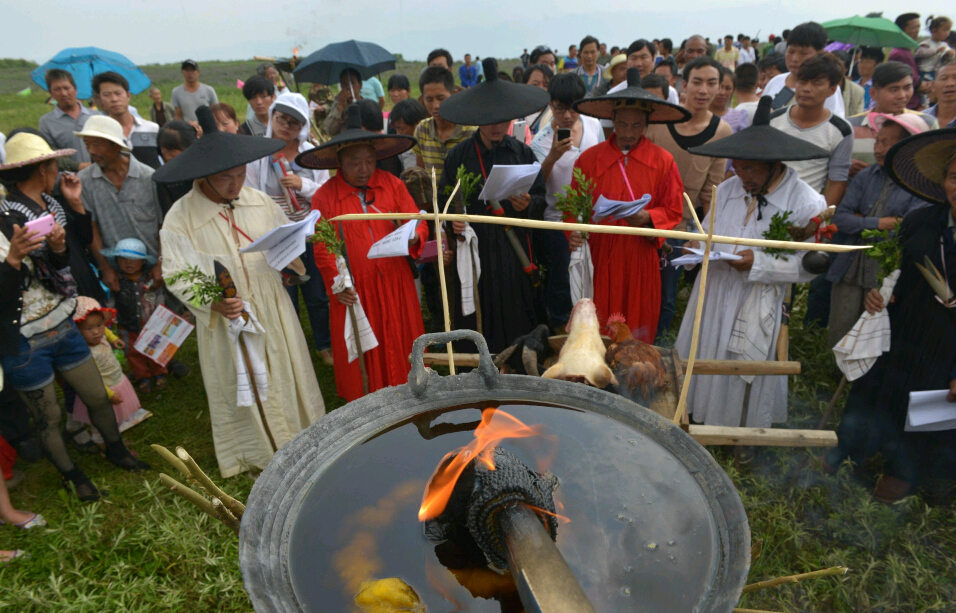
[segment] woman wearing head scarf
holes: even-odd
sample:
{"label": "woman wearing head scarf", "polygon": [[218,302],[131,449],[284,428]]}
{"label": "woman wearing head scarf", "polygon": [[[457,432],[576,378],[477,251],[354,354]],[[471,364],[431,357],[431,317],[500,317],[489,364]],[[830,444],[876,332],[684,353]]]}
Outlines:
{"label": "woman wearing head scarf", "polygon": [[[878,290],[872,290],[865,300],[866,311],[873,313],[887,308],[890,319],[890,350],[882,354],[867,373],[854,382],[837,432],[840,443],[823,457],[822,468],[833,473],[846,458],[858,463],[882,452],[886,471],[875,486],[874,497],[883,502],[893,502],[911,493],[915,486],[933,478],[956,479],[956,429],[932,432],[908,431],[907,416],[911,391],[948,390],[948,402],[956,402],[956,312],[953,301],[939,295],[956,290],[956,129],[930,130],[900,141],[885,154],[884,167],[891,179],[906,191],[932,205],[913,210],[903,218],[898,238],[902,253],[899,277],[889,304],[884,304]],[[942,280],[938,289],[933,288],[918,267],[928,268],[932,263]]]}
{"label": "woman wearing head scarf", "polygon": [[[333,350],[338,394],[349,401],[363,396],[363,376],[367,377],[368,392],[407,382],[409,368],[408,357],[414,340],[425,332],[415,282],[406,257],[367,258],[371,246],[397,229],[391,220],[369,221],[347,221],[337,224],[337,231],[344,241],[348,262],[348,269],[320,243],[315,244],[314,257],[329,294],[337,298],[330,301]],[[419,209],[401,179],[376,167],[376,161],[396,156],[415,145],[415,139],[409,136],[374,133],[362,129],[360,109],[354,104],[348,108],[345,129],[326,143],[299,156],[297,162],[306,168],[337,169],[336,175],[316,192],[311,205],[327,220],[343,214],[365,213],[417,213]],[[355,333],[361,339],[353,345],[346,340],[350,306],[360,303],[377,342],[373,347],[365,334]],[[428,237],[428,223],[419,223],[409,243],[409,255],[418,258]],[[354,288],[343,282],[345,275],[350,275]],[[364,360],[364,371],[357,360]]]}
{"label": "woman wearing head scarf", "polygon": [[[294,161],[300,153],[311,149],[309,111],[308,101],[299,93],[285,93],[279,95],[269,109],[269,117],[265,137],[283,141],[285,147],[274,154],[255,161],[246,166],[246,186],[264,192],[276,201],[291,221],[298,222],[311,212],[311,200],[315,193],[329,178],[328,171],[303,168]],[[311,247],[307,247],[300,258],[305,267],[305,276],[291,277],[292,283],[286,286],[297,315],[300,291],[305,302],[312,330],[315,349],[327,365],[332,364],[328,301],[323,282],[311,253]],[[277,166],[280,160],[288,167],[283,175]]]}
{"label": "woman wearing head scarf", "polygon": [[[275,451],[324,414],[324,403],[313,369],[304,335],[278,272],[269,265],[263,252],[241,253],[242,249],[278,226],[291,223],[280,207],[266,194],[244,186],[247,176],[246,165],[275,153],[284,147],[280,140],[221,133],[208,106],[196,110],[204,136],[153,174],[155,182],[193,181],[192,190],[174,204],[166,216],[161,233],[164,275],[173,294],[187,305],[196,318],[200,363],[209,406],[216,454],[222,476],[227,478],[251,467],[265,468]],[[219,280],[222,267],[229,273],[237,294],[212,305],[192,300],[189,282],[168,283],[171,276],[192,267]]]}

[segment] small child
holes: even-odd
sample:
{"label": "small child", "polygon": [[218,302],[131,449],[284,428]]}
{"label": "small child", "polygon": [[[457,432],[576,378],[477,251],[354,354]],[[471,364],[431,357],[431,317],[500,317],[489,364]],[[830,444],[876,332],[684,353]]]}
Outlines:
{"label": "small child", "polygon": [[[153,414],[142,408],[133,386],[123,372],[120,364],[113,352],[113,348],[122,348],[125,344],[107,328],[116,314],[115,310],[103,307],[93,298],[82,296],[77,298],[77,307],[73,317],[79,331],[89,346],[113,407],[120,433],[139,423]],[[87,408],[77,395],[73,410],[73,419],[79,422],[92,425]],[[94,431],[92,438],[96,443],[103,443],[99,433]]]}
{"label": "small child", "polygon": [[167,368],[155,362],[134,348],[138,335],[158,305],[165,304],[163,288],[153,288],[153,280],[148,273],[156,263],[156,258],[148,254],[145,244],[138,239],[128,238],[119,241],[113,249],[106,249],[101,252],[118,272],[120,289],[115,295],[117,322],[121,335],[126,345],[126,357],[130,364],[136,387],[140,393],[149,394],[154,387],[151,378],[155,376],[155,388],[162,391],[167,385]]}
{"label": "small child", "polygon": [[949,18],[944,16],[936,17],[930,16],[925,23],[932,36],[920,42],[914,53],[918,66],[919,75],[923,81],[934,81],[940,64],[945,60],[953,58],[956,53],[947,42],[953,23]]}

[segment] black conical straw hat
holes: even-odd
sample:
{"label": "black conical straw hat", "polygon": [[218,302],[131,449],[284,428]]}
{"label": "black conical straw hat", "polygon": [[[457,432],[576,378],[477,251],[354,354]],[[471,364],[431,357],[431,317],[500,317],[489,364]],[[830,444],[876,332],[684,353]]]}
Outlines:
{"label": "black conical straw hat", "polygon": [[769,124],[772,98],[764,96],[759,101],[752,125],[735,134],[688,150],[692,154],[709,157],[759,161],[797,161],[830,157],[830,153],[824,149],[772,127]]}
{"label": "black conical straw hat", "polygon": [[345,129],[327,142],[313,149],[303,152],[296,157],[296,163],[304,168],[321,169],[329,169],[341,167],[338,152],[351,145],[362,144],[369,144],[375,149],[376,159],[381,160],[401,154],[414,146],[417,142],[413,137],[402,135],[390,135],[365,131],[361,126],[361,117],[360,110],[357,104],[351,104],[348,109]]}
{"label": "black conical straw hat", "polygon": [[929,131],[905,138],[891,147],[885,156],[884,167],[891,179],[906,191],[928,202],[944,205],[948,200],[943,184],[948,168],[956,157],[956,127]]}
{"label": "black conical straw hat", "polygon": [[156,170],[152,177],[154,181],[161,183],[174,183],[194,180],[216,174],[246,164],[277,152],[284,147],[284,142],[276,139],[239,135],[219,131],[212,112],[208,106],[200,106],[196,111],[197,118],[204,135],[179,155]]}
{"label": "black conical straw hat", "polygon": [[485,81],[452,96],[442,102],[439,113],[444,120],[461,125],[490,125],[525,117],[542,110],[550,103],[550,97],[547,91],[534,86],[499,80],[497,63],[494,58],[485,58],[482,62],[485,77]]}
{"label": "black conical straw hat", "polygon": [[682,107],[670,103],[647,91],[640,86],[641,80],[639,69],[635,68],[629,68],[627,74],[627,87],[620,91],[593,98],[586,98],[575,103],[573,108],[579,113],[602,119],[613,119],[614,110],[621,108],[632,108],[648,112],[647,123],[681,123],[689,120],[692,116],[690,112]]}

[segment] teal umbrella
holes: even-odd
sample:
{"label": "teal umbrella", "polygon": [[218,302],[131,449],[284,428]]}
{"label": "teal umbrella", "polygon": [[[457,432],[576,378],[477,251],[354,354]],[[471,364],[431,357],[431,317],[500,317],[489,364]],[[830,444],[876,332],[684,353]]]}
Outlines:
{"label": "teal umbrella", "polygon": [[830,21],[822,24],[831,40],[861,46],[903,48],[914,48],[918,46],[918,42],[906,35],[894,22],[882,17],[870,17],[854,16],[847,18]]}

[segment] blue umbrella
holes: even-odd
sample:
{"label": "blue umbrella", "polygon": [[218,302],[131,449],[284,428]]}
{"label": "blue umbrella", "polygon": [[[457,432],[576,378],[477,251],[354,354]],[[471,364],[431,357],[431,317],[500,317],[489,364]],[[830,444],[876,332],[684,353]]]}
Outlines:
{"label": "blue umbrella", "polygon": [[73,75],[77,89],[77,98],[83,100],[92,98],[92,77],[98,74],[111,71],[117,72],[129,81],[130,93],[134,95],[146,90],[151,84],[150,78],[132,62],[123,55],[110,51],[94,47],[68,48],[55,55],[51,60],[31,72],[31,79],[46,91],[45,73],[51,69],[60,69],[68,71]]}
{"label": "blue umbrella", "polygon": [[352,68],[359,72],[364,81],[384,71],[395,68],[395,57],[381,46],[373,43],[350,40],[339,43],[332,43],[301,60],[293,73],[297,82],[309,82],[330,85],[338,83],[343,69]]}

